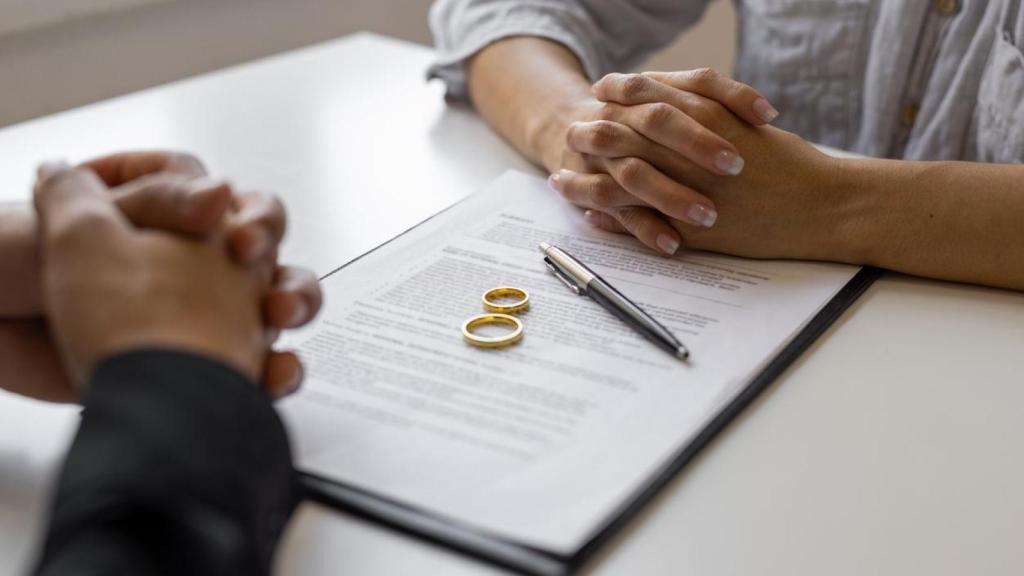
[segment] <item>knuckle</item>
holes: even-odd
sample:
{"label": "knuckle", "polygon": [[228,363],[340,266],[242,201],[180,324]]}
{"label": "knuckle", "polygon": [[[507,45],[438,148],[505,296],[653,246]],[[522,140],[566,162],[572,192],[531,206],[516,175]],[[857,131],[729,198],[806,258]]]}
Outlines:
{"label": "knuckle", "polygon": [[640,117],[641,128],[645,130],[651,130],[660,128],[670,121],[675,111],[673,107],[665,103],[654,103],[645,107],[643,113]]}
{"label": "knuckle", "polygon": [[658,218],[654,213],[649,210],[641,208],[635,208],[625,211],[623,217],[628,223],[624,222],[624,226],[636,237],[644,241],[648,241],[657,235],[658,227]]}
{"label": "knuckle", "polygon": [[635,208],[627,208],[618,211],[617,216],[621,224],[628,230],[636,236],[642,227],[642,211]]}
{"label": "knuckle", "polygon": [[111,220],[103,213],[94,209],[81,209],[73,216],[68,218],[63,225],[53,231],[51,238],[51,244],[55,249],[67,250],[79,245],[84,238],[107,237],[114,229]]}
{"label": "knuckle", "polygon": [[575,122],[570,124],[564,135],[564,142],[568,148],[572,149],[574,143],[579,141],[580,122]]}
{"label": "knuckle", "polygon": [[595,86],[606,86],[610,84],[613,84],[623,76],[621,73],[612,72],[605,75],[595,83]]}
{"label": "knuckle", "polygon": [[36,185],[35,195],[44,200],[59,201],[75,195],[81,190],[94,186],[105,188],[99,180],[95,173],[83,169],[69,168],[51,175]]}
{"label": "knuckle", "polygon": [[589,193],[590,200],[594,207],[602,208],[613,206],[617,195],[617,191],[613,182],[606,178],[602,178],[597,180],[591,185]]}
{"label": "knuckle", "polygon": [[155,211],[164,210],[182,209],[188,205],[190,192],[185,179],[169,179],[156,180],[150,185],[141,190],[139,200],[143,206]]}
{"label": "knuckle", "polygon": [[154,209],[168,208],[185,204],[189,192],[186,185],[187,181],[182,175],[167,173],[158,173],[141,177],[136,182],[137,187],[129,190],[126,195],[127,200],[136,205]]}
{"label": "knuckle", "polygon": [[634,102],[642,100],[648,91],[648,79],[638,74],[630,74],[624,76],[621,82],[621,98],[627,102]]}
{"label": "knuckle", "polygon": [[588,123],[580,122],[573,122],[568,128],[565,134],[565,143],[570,150],[577,151],[581,148],[581,145],[586,143],[585,129]]}
{"label": "knuckle", "polygon": [[608,73],[592,85],[593,90],[597,95],[602,96],[607,94],[615,84],[620,74],[616,73]]}
{"label": "knuckle", "polygon": [[586,139],[592,149],[596,151],[607,151],[614,147],[618,139],[616,127],[613,123],[606,121],[600,121],[591,125],[587,131],[586,135]]}
{"label": "knuckle", "polygon": [[690,78],[696,88],[705,88],[710,86],[717,82],[722,77],[716,69],[708,67],[696,68],[690,72]]}
{"label": "knuckle", "polygon": [[49,176],[36,184],[36,194],[44,197],[61,193],[67,186],[74,187],[73,181],[80,177],[76,170],[67,169],[56,173]]}
{"label": "knuckle", "polygon": [[643,182],[647,164],[639,158],[631,157],[622,160],[619,164],[618,170],[620,183],[627,188],[635,187],[639,185]]}

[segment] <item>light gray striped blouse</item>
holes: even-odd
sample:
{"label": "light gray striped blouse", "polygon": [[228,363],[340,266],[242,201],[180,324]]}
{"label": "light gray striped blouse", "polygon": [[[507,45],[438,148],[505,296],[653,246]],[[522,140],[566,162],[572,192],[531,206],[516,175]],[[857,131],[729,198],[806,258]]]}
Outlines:
{"label": "light gray striped blouse", "polygon": [[[953,159],[1024,163],[1024,14],[1020,0],[737,0],[740,40],[734,76],[758,88],[783,114],[775,123],[810,140],[874,156],[911,159]],[[496,39],[523,34],[544,37],[563,43],[579,57],[592,80],[612,71],[626,71],[700,19],[710,0],[439,0],[432,9],[431,20],[439,56],[430,74],[447,82],[450,97],[465,98],[464,60]]]}

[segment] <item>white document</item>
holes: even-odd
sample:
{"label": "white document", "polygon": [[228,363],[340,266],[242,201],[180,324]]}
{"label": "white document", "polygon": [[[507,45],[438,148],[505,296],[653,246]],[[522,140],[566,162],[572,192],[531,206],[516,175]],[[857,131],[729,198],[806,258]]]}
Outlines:
{"label": "white document", "polygon": [[[326,307],[316,323],[293,339],[309,369],[304,390],[283,404],[301,470],[338,480],[512,541],[559,553],[572,553],[655,472],[717,415],[860,269],[836,264],[748,260],[691,251],[671,259],[654,254],[631,238],[596,231],[582,220],[581,213],[549,190],[543,180],[511,171],[487,188],[324,280]],[[675,333],[692,352],[685,363],[655,347],[590,299],[577,297],[545,268],[537,244],[543,240],[568,250]],[[481,294],[496,286],[517,286],[531,293],[531,309],[520,317],[526,327],[523,342],[506,349],[477,349],[463,342],[459,328],[467,318],[482,313]]]}

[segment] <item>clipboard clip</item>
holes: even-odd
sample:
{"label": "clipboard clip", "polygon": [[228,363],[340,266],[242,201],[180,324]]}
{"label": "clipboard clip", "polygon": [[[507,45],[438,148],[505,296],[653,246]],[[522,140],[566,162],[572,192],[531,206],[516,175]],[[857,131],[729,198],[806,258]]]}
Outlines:
{"label": "clipboard clip", "polygon": [[566,274],[549,258],[545,256],[544,262],[547,267],[552,273],[556,277],[578,296],[586,296],[586,289],[578,285],[571,277]]}

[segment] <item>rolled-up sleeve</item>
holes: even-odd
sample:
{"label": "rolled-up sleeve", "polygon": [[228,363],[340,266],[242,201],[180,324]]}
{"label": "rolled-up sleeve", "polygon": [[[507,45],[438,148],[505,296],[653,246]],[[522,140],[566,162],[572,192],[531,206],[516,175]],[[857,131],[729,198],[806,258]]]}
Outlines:
{"label": "rolled-up sleeve", "polygon": [[446,83],[450,99],[465,100],[467,95],[465,62],[474,54],[497,40],[518,36],[541,37],[563,44],[577,56],[589,78],[594,81],[609,72],[629,69],[700,19],[710,0],[437,0],[431,8],[430,21],[437,51],[437,59],[429,71],[429,78],[440,78]]}

